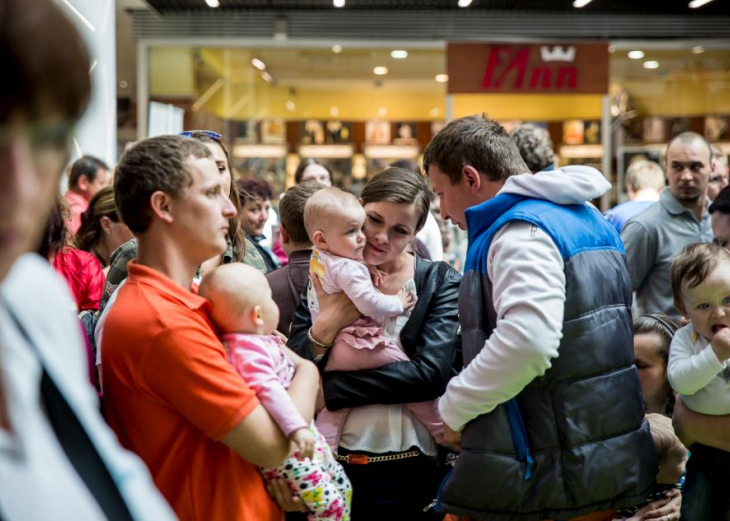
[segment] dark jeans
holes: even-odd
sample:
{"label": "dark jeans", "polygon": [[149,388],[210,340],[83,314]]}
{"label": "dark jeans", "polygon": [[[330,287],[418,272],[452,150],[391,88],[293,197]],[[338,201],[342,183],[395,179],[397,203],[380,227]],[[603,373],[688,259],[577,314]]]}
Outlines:
{"label": "dark jeans", "polygon": [[[440,484],[448,469],[438,465],[437,459],[422,455],[400,460],[363,464],[350,464],[340,461],[353,486],[352,521],[439,521],[443,519],[443,514],[439,514],[432,508],[426,512],[422,511],[435,499]],[[337,452],[343,456],[352,452],[340,447]],[[357,451],[356,454],[380,455]]]}
{"label": "dark jeans", "polygon": [[730,521],[730,453],[721,450],[695,443],[691,449],[691,455],[687,464],[685,485],[683,492],[681,515],[682,521]]}

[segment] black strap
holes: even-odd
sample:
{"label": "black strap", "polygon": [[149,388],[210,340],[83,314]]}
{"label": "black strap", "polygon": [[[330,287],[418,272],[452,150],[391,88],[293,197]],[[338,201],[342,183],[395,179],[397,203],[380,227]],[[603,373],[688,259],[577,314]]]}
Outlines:
{"label": "black strap", "polygon": [[41,393],[49,421],[68,459],[95,499],[109,521],[133,521],[132,516],[105,464],[80,421],[44,366],[42,356],[22,324],[13,313],[9,305],[7,310],[22,335],[37,355],[37,359],[42,368]]}

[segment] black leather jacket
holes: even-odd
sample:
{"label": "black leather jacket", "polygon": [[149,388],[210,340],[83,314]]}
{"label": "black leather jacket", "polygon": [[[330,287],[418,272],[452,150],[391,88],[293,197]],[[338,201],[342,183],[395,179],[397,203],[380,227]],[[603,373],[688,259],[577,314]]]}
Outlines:
{"label": "black leather jacket", "polygon": [[[453,367],[461,368],[460,345],[457,341],[458,321],[458,292],[461,275],[444,262],[431,262],[417,257],[415,275],[415,282],[418,300],[400,335],[402,345],[410,361],[391,363],[376,369],[343,372],[339,371],[323,372],[322,377],[326,407],[331,410],[374,404],[395,404],[417,402],[435,399],[444,393]],[[294,315],[288,345],[295,352],[306,359],[313,360],[313,355],[307,333],[312,324],[305,291]],[[327,359],[322,359],[318,365],[322,373]]]}

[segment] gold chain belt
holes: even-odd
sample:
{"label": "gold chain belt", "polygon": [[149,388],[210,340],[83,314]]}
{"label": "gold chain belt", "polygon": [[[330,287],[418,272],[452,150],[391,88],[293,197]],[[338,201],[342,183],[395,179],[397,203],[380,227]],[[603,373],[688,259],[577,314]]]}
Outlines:
{"label": "gold chain belt", "polygon": [[371,463],[375,463],[389,461],[396,461],[419,456],[422,453],[419,451],[410,451],[396,454],[381,456],[369,456],[361,454],[349,454],[345,456],[337,454],[335,458],[339,461],[343,461],[352,464],[365,465]]}

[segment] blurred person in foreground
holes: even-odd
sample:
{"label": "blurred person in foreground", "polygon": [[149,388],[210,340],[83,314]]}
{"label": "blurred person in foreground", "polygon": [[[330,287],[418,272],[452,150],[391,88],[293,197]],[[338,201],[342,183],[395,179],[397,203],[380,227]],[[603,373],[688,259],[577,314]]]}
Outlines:
{"label": "blurred person in foreground", "polygon": [[58,303],[71,298],[66,284],[41,257],[29,253],[37,247],[67,159],[73,127],[86,108],[90,93],[89,58],[81,39],[56,2],[45,0],[4,0],[0,4],[0,67],[4,74],[0,97],[0,426],[2,449],[0,453],[0,507],[4,521],[51,519],[98,520],[106,518],[118,520],[167,520],[175,517],[153,485],[146,468],[136,457],[122,449],[99,413],[97,396],[87,379],[81,332],[73,310]]}

